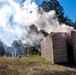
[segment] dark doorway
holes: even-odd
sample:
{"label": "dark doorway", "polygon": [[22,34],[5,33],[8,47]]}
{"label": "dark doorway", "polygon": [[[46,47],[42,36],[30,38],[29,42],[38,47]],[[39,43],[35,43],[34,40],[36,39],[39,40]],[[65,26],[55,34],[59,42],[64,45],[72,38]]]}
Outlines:
{"label": "dark doorway", "polygon": [[74,58],[73,47],[71,44],[67,44],[67,52],[68,58],[68,62],[74,62]]}

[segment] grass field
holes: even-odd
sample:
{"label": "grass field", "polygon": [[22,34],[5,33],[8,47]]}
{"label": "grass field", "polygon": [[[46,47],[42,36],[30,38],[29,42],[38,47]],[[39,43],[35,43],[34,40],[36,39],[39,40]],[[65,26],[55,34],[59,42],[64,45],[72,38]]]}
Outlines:
{"label": "grass field", "polygon": [[50,62],[50,61],[45,60],[39,56],[28,56],[30,57],[19,58],[15,58],[11,57],[13,58],[9,57],[0,57],[0,75],[76,75],[76,68],[74,67],[72,67],[72,68],[60,65],[55,64]]}

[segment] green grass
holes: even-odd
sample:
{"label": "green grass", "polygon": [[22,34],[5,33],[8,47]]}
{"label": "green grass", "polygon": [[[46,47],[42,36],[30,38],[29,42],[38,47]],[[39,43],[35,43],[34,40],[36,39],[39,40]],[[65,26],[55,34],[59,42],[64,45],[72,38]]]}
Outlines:
{"label": "green grass", "polygon": [[76,75],[76,68],[71,68],[59,65],[52,63],[51,62],[44,59],[39,56],[27,56],[29,57],[20,58],[16,58],[4,57],[0,57],[0,75]]}

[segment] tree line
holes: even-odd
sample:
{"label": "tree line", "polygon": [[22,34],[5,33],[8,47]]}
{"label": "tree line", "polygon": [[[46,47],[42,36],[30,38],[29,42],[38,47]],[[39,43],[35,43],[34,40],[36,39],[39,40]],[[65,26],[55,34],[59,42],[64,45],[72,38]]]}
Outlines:
{"label": "tree line", "polygon": [[48,11],[55,10],[56,12],[56,16],[58,19],[59,23],[63,23],[70,26],[74,27],[76,30],[76,20],[74,23],[68,16],[67,14],[65,17],[63,10],[64,10],[63,6],[61,6],[59,2],[56,0],[44,0],[41,5],[38,6],[43,8],[42,9],[46,12],[50,12]]}
{"label": "tree line", "polygon": [[0,56],[4,56],[4,55],[12,57],[24,57],[30,55],[40,55],[40,46],[39,45],[35,46],[31,46],[22,42],[22,40],[18,39],[20,40],[14,40],[11,45],[10,47],[3,43],[1,39],[0,40]]}

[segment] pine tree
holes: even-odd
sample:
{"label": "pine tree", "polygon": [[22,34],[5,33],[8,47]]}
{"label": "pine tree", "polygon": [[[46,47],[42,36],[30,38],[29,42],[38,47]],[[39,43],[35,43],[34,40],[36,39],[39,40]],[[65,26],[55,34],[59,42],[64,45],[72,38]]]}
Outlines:
{"label": "pine tree", "polygon": [[56,15],[59,21],[59,23],[64,23],[70,26],[73,26],[73,23],[71,19],[70,20],[68,16],[65,17],[64,14],[63,10],[65,10],[63,8],[57,0],[46,0],[48,1],[44,0],[40,6],[41,8],[42,6],[42,9],[46,12],[50,12],[48,11],[55,10],[56,11]]}

